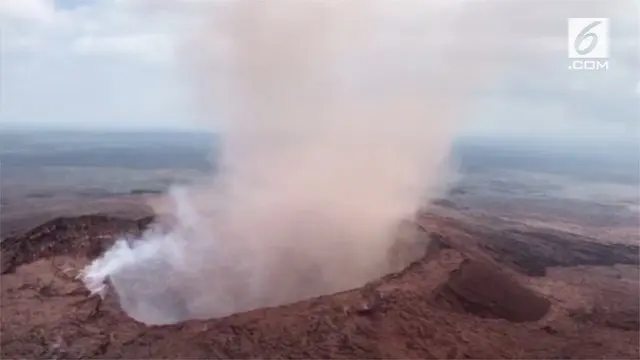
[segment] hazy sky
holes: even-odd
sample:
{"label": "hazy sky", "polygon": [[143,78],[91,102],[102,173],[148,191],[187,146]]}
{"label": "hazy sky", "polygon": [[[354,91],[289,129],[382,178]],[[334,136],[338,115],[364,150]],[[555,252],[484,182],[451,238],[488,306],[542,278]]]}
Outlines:
{"label": "hazy sky", "polygon": [[[178,52],[180,40],[190,29],[205,3],[212,0],[0,0],[1,47],[0,78],[0,127],[25,126],[104,128],[183,128],[191,126],[198,116],[184,66],[180,66]],[[631,7],[611,15],[612,36],[610,68],[607,72],[573,72],[568,70],[566,30],[566,18],[553,18],[541,26],[553,29],[549,38],[538,39],[542,56],[504,72],[479,94],[475,107],[469,111],[468,134],[562,135],[620,137],[637,136],[640,129],[640,96],[637,34],[640,9]],[[602,15],[576,11],[576,15],[597,17]],[[607,0],[611,4],[625,1]]]}

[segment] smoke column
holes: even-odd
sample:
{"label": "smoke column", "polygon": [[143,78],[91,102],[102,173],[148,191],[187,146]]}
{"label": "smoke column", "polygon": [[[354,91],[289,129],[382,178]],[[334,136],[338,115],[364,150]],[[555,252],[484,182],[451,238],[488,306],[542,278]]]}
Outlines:
{"label": "smoke column", "polygon": [[475,91],[520,51],[511,36],[522,18],[530,15],[526,3],[515,1],[500,2],[355,0],[351,1],[237,0],[214,7],[209,24],[190,40],[184,60],[193,73],[205,120],[221,133],[219,173],[208,183],[172,191],[176,224],[168,233],[150,229],[141,239],[123,240],[84,270],[84,281],[92,292],[102,292],[107,280],[118,295],[122,307],[131,317],[148,324],[173,323],[193,318],[219,317],[260,307],[282,304],[318,295],[356,287],[389,271],[388,252],[399,223],[412,215],[441,188],[451,143]]}

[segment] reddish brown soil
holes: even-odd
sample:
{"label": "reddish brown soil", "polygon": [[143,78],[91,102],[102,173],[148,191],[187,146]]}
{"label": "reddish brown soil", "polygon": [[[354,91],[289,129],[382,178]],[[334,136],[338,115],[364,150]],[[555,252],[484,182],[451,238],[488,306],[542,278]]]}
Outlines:
{"label": "reddish brown soil", "polygon": [[[360,288],[279,307],[262,309],[207,321],[190,321],[179,325],[147,327],[130,319],[120,311],[114,299],[88,298],[85,289],[74,278],[78,271],[112,241],[114,234],[137,233],[150,222],[96,217],[56,220],[20,237],[7,239],[2,243],[1,352],[2,358],[290,358],[639,358],[638,320],[638,247],[595,244],[588,240],[553,234],[554,249],[566,255],[558,257],[555,252],[547,252],[549,234],[530,233],[527,241],[517,241],[516,251],[508,245],[509,231],[483,229],[472,223],[450,218],[425,215],[418,221],[424,236],[431,231],[431,241],[419,241],[427,251],[405,269]],[[523,257],[522,253],[545,273],[531,278],[513,261]],[[576,252],[590,255],[581,262],[584,257],[568,256]],[[601,246],[605,246],[605,256],[597,261]]]}

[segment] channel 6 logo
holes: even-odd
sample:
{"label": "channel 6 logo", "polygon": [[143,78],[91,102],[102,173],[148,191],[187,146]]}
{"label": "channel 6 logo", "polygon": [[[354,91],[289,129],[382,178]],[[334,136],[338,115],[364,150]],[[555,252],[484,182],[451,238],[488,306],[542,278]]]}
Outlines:
{"label": "channel 6 logo", "polygon": [[609,18],[568,18],[568,57],[571,59],[605,59],[609,57]]}

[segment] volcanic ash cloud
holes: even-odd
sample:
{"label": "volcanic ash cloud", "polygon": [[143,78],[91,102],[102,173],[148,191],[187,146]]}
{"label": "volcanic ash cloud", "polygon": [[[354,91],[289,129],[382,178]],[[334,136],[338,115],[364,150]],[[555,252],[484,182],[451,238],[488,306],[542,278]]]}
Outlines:
{"label": "volcanic ash cloud", "polygon": [[108,280],[125,311],[135,319],[150,324],[172,323],[193,318],[219,317],[264,306],[277,305],[358,286],[389,271],[388,256],[399,222],[413,215],[440,188],[451,143],[474,89],[496,66],[497,52],[510,48],[489,9],[473,2],[437,1],[342,1],[244,0],[219,4],[199,33],[190,38],[184,61],[192,72],[205,119],[221,134],[218,171],[209,183],[173,191],[175,224],[169,232],[149,231],[140,239],[122,240],[84,270],[84,281],[93,292],[100,292]]}

